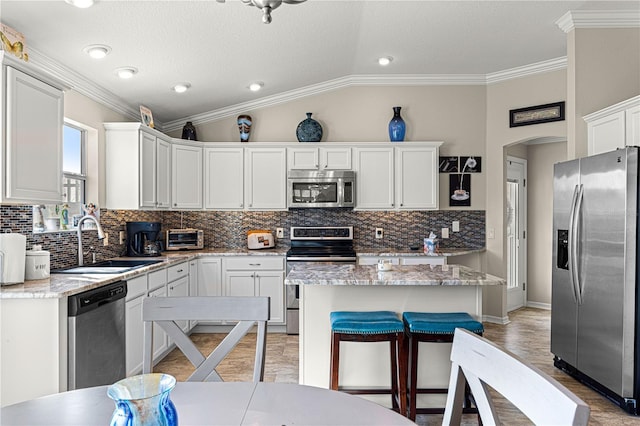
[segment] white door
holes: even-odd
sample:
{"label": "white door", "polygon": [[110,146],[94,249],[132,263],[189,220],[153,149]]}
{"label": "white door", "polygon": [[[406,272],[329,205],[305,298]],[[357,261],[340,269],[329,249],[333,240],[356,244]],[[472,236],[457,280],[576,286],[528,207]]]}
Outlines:
{"label": "white door", "polygon": [[508,156],[507,163],[507,183],[506,187],[507,195],[507,217],[506,224],[507,246],[507,307],[509,311],[525,306],[526,302],[526,184],[526,160]]}

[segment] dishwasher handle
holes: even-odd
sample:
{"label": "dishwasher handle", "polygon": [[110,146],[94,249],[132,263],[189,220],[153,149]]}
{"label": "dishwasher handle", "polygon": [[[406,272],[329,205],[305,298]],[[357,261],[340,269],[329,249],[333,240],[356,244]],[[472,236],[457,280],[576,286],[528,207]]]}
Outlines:
{"label": "dishwasher handle", "polygon": [[125,298],[127,291],[127,285],[126,281],[119,281],[101,287],[83,292],[75,295],[69,296],[68,301],[68,317],[74,317],[94,310],[108,303],[111,303],[117,300]]}

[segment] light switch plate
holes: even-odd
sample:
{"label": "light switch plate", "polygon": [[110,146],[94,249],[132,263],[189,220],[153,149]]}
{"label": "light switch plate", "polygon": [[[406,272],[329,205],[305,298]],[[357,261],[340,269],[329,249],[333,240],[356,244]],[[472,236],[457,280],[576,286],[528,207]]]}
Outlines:
{"label": "light switch plate", "polygon": [[449,228],[442,228],[441,231],[441,235],[443,239],[448,239],[449,237]]}
{"label": "light switch plate", "polygon": [[109,234],[107,233],[103,234],[105,235],[103,241],[103,246],[108,246],[109,244]]}
{"label": "light switch plate", "polygon": [[453,221],[452,224],[452,231],[455,232],[459,232],[460,230],[460,222],[458,221]]}

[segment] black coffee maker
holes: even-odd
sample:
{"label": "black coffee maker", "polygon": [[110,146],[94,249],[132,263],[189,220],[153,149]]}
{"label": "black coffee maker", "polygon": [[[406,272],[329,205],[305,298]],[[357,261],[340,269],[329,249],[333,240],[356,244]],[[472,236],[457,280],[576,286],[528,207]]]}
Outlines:
{"label": "black coffee maker", "polygon": [[135,257],[138,256],[159,256],[163,250],[163,245],[161,239],[161,222],[126,222],[126,230],[127,236],[126,240],[127,256]]}

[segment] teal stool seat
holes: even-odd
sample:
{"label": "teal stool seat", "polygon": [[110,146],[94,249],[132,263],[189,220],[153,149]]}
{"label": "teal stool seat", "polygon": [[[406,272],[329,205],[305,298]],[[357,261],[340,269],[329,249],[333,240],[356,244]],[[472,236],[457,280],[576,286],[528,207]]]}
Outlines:
{"label": "teal stool seat", "polygon": [[[358,395],[381,394],[391,396],[392,409],[406,417],[407,397],[407,361],[404,323],[394,311],[335,311],[330,313],[331,335],[330,389]],[[340,345],[341,341],[356,342],[389,342],[391,371],[391,384],[390,388],[370,387],[349,387],[339,386],[339,371]]]}
{"label": "teal stool seat", "polygon": [[332,331],[341,333],[354,334],[375,334],[398,333],[404,331],[404,324],[397,316],[395,312],[387,311],[369,311],[363,312],[341,311],[335,311],[330,314],[331,327]]}
{"label": "teal stool seat", "polygon": [[482,323],[475,320],[467,313],[462,312],[452,313],[435,313],[413,312],[403,312],[403,319],[408,328],[410,333],[447,334],[453,335],[456,328],[463,328],[477,334],[482,334],[484,330]]}
{"label": "teal stool seat", "polygon": [[[448,393],[448,388],[417,388],[417,382],[418,347],[420,342],[435,343],[449,343],[453,342],[454,333],[456,328],[462,328],[479,335],[483,334],[484,328],[481,322],[475,320],[466,312],[446,312],[442,313],[424,312],[403,312],[403,320],[408,336],[408,347],[407,351],[409,376],[408,381],[408,417],[414,422],[417,414],[439,414],[444,413],[444,407],[417,407],[417,394],[444,394]],[[463,413],[477,413],[477,409],[471,405],[471,396],[467,386],[465,393]]]}

